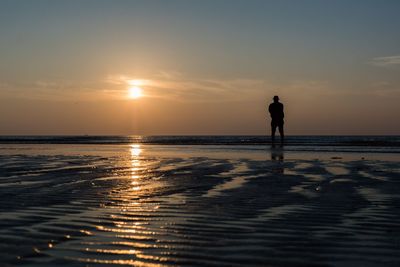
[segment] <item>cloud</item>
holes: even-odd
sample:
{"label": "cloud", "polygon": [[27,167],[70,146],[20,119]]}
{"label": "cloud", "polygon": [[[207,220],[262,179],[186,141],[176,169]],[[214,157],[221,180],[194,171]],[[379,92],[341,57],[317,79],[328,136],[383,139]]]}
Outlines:
{"label": "cloud", "polygon": [[252,97],[265,89],[266,85],[265,81],[261,80],[243,79],[229,79],[225,80],[207,79],[170,79],[166,80],[163,80],[156,82],[150,91],[155,96],[178,99],[186,101],[228,101],[243,100],[247,98],[252,98]]}
{"label": "cloud", "polygon": [[180,101],[201,102],[205,101],[209,102],[230,101],[249,99],[262,92],[268,87],[264,80],[252,79],[211,79],[191,78],[185,77],[182,73],[176,72],[161,72],[149,77],[137,77],[124,74],[116,75],[110,75],[104,80],[109,84],[108,88],[110,93],[118,94],[118,90],[122,94],[131,80],[137,80],[143,81],[142,86],[146,96],[151,98],[168,99]]}
{"label": "cloud", "polygon": [[92,101],[127,100],[128,89],[133,81],[139,82],[146,99],[163,100],[194,103],[199,102],[234,102],[270,100],[273,95],[278,95],[283,99],[297,101],[309,101],[317,99],[328,99],[332,97],[341,97],[362,95],[389,96],[398,95],[399,91],[397,86],[386,81],[378,81],[372,84],[347,88],[338,86],[328,81],[316,80],[295,80],[278,83],[273,83],[267,80],[242,78],[232,79],[221,79],[194,77],[190,77],[178,72],[160,72],[145,76],[138,76],[127,74],[110,75],[94,80],[79,81],[60,79],[47,80],[45,79],[33,81],[9,83],[11,82],[0,81],[0,97],[22,98],[63,101]]}
{"label": "cloud", "polygon": [[109,94],[105,93],[103,89],[107,87],[104,82],[94,81],[84,81],[86,82],[79,81],[61,80],[42,80],[28,81],[0,82],[0,97],[32,99],[41,100],[60,100],[75,101],[83,99],[88,100],[92,100],[94,101],[101,98],[109,99]]}
{"label": "cloud", "polygon": [[63,101],[72,101],[127,100],[127,92],[134,82],[138,82],[143,91],[146,98],[170,100],[189,102],[210,102],[241,101],[245,100],[258,99],[270,91],[270,89],[275,87],[261,79],[247,79],[243,78],[233,79],[216,79],[188,77],[181,73],[177,72],[159,72],[149,76],[137,76],[126,74],[109,75],[97,80],[86,80],[44,79],[29,81],[18,81],[10,82],[0,81],[0,97]]}
{"label": "cloud", "polygon": [[400,55],[395,55],[395,56],[377,57],[373,58],[370,62],[370,64],[375,66],[382,67],[387,67],[395,65],[400,65]]}

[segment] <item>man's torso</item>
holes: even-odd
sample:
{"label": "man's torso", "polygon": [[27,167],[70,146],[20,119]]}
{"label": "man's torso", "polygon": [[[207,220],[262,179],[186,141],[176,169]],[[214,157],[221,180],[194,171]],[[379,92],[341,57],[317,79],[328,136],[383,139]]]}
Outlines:
{"label": "man's torso", "polygon": [[278,102],[279,103],[271,103],[269,107],[269,111],[272,119],[274,121],[280,122],[278,121],[283,121],[284,115],[283,108],[283,104]]}

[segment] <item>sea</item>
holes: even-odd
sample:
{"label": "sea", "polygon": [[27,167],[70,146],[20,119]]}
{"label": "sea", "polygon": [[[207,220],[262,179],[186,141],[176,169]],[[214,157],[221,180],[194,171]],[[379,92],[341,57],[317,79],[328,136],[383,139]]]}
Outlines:
{"label": "sea", "polygon": [[[126,144],[171,145],[175,146],[186,145],[241,146],[250,146],[255,149],[259,146],[272,145],[271,138],[268,136],[255,135],[249,136],[208,135],[194,136],[142,136],[136,135],[104,136],[78,135],[70,136],[64,135],[44,136],[13,136],[0,136],[0,144],[62,144],[109,145]],[[400,136],[396,135],[386,136],[357,136],[353,135],[333,136],[304,136],[289,136],[285,137],[284,147],[286,151],[305,151],[328,152],[358,152],[381,153],[400,153]],[[279,141],[275,143],[280,145]]]}

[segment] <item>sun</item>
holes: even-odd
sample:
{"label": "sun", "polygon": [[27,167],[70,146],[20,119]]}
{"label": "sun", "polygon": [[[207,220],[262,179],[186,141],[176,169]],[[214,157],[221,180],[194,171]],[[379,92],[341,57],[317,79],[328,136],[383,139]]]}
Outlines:
{"label": "sun", "polygon": [[128,97],[132,99],[137,99],[141,97],[142,97],[142,90],[141,88],[137,86],[133,86],[128,89]]}

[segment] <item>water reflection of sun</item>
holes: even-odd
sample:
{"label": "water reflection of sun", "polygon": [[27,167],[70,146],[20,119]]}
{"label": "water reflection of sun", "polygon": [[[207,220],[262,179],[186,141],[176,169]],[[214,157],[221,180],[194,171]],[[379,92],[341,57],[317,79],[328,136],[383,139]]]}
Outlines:
{"label": "water reflection of sun", "polygon": [[131,161],[130,159],[131,165],[131,179],[134,180],[130,183],[134,186],[133,190],[137,191],[140,190],[139,182],[137,181],[140,177],[139,173],[138,172],[141,168],[140,164],[141,165],[139,157],[142,151],[140,147],[140,144],[132,144],[130,147]]}
{"label": "water reflection of sun", "polygon": [[136,158],[140,155],[142,151],[140,147],[140,144],[133,144],[130,146],[130,150],[132,158]]}

